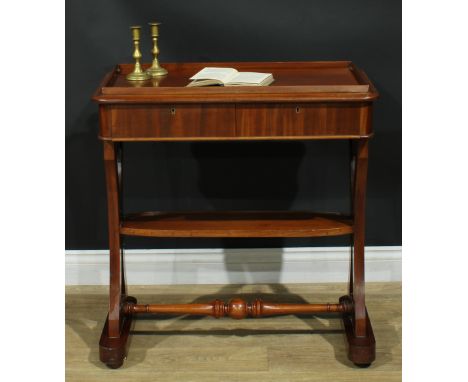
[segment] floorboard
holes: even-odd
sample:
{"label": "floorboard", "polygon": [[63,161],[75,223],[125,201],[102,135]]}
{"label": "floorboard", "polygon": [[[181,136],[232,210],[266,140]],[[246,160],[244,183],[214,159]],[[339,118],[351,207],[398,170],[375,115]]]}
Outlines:
{"label": "floorboard", "polygon": [[[377,360],[367,369],[356,368],[346,359],[344,337],[339,319],[328,315],[310,316],[286,316],[256,319],[234,320],[227,318],[217,320],[211,317],[161,316],[157,319],[140,318],[136,321],[128,358],[119,370],[110,370],[98,360],[98,342],[107,310],[107,286],[70,286],[66,288],[66,377],[68,382],[143,381],[243,381],[316,381],[331,380],[335,381],[372,382],[401,381],[401,283],[367,283],[366,288],[367,305],[377,343]],[[275,284],[271,285],[227,285],[129,286],[129,294],[137,297],[139,303],[167,303],[208,302],[218,298],[228,301],[230,297],[239,296],[251,301],[255,297],[261,297],[266,301],[323,303],[334,302],[347,291],[344,284]]]}

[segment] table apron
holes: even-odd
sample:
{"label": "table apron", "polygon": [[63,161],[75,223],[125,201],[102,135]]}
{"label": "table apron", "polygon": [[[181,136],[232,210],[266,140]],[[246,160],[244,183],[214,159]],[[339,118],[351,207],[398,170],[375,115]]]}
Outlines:
{"label": "table apron", "polygon": [[279,103],[205,104],[122,104],[100,105],[100,138],[104,140],[211,140],[297,139],[340,139],[369,137],[372,133],[372,103],[358,102],[334,103]]}

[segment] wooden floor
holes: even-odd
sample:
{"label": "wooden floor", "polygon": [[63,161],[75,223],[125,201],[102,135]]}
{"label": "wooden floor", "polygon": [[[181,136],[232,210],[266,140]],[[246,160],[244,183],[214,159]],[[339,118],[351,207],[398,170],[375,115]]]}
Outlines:
{"label": "wooden floor", "polygon": [[[341,331],[341,320],[328,315],[303,317],[289,316],[256,319],[234,320],[227,318],[217,320],[210,317],[179,317],[161,316],[157,319],[146,319],[140,316],[135,325],[128,357],[121,369],[113,370],[108,369],[99,361],[98,343],[107,309],[107,287],[87,286],[66,288],[66,374],[68,382],[117,381],[185,381],[222,382],[239,381],[336,381],[370,382],[401,381],[401,283],[370,283],[366,286],[368,311],[373,325],[377,346],[376,361],[367,369],[356,368],[346,359],[344,337]],[[241,296],[248,300],[258,296],[267,301],[298,302],[335,302],[347,291],[344,284],[293,284],[289,285],[169,286],[129,286],[129,294],[137,298],[139,303],[208,302],[216,297],[228,301],[230,297]]]}

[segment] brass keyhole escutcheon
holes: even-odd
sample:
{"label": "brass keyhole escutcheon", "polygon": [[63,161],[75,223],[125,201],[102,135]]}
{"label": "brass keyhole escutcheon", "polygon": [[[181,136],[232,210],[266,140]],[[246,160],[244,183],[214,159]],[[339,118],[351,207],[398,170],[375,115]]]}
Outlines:
{"label": "brass keyhole escutcheon", "polygon": [[300,108],[298,105],[295,110],[296,113],[300,113]]}
{"label": "brass keyhole escutcheon", "polygon": [[176,108],[175,107],[171,108],[170,112],[171,110],[171,115],[175,115],[176,113]]}

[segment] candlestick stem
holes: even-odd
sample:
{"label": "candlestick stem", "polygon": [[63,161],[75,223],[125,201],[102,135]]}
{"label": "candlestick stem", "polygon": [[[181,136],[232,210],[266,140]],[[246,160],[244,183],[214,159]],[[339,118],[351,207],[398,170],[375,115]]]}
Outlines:
{"label": "candlestick stem", "polygon": [[140,38],[140,34],[141,26],[133,26],[129,28],[132,30],[132,37],[134,45],[134,49],[133,58],[135,59],[135,63],[134,70],[126,76],[127,80],[132,81],[141,81],[146,80],[152,78],[149,74],[142,70],[140,61],[142,56],[139,47]]}
{"label": "candlestick stem", "polygon": [[161,23],[153,22],[148,24],[150,25],[153,46],[152,51],[153,59],[151,67],[147,70],[147,72],[152,78],[166,75],[168,73],[167,70],[160,66],[158,59],[159,51],[157,43],[158,38],[159,34],[158,27]]}

